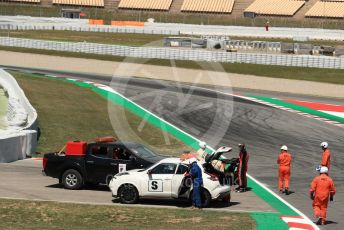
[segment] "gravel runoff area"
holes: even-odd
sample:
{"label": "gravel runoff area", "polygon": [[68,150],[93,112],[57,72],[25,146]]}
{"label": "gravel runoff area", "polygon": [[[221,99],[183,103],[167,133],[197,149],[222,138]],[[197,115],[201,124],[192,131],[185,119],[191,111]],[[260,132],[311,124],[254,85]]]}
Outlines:
{"label": "gravel runoff area", "polygon": [[[294,80],[274,78],[262,77],[251,75],[247,75],[219,72],[214,72],[208,71],[206,75],[202,70],[175,68],[161,66],[147,65],[138,64],[77,58],[64,57],[12,52],[6,51],[0,51],[0,65],[9,66],[46,69],[62,71],[89,73],[104,75],[132,76],[183,82],[188,83],[194,83],[211,85],[230,86],[222,84],[229,78],[231,87],[258,90],[264,90],[268,91],[289,93],[303,95],[310,95],[326,97],[333,97],[340,98],[344,97],[344,85],[312,82],[308,81]],[[211,77],[216,75],[216,80]]]}

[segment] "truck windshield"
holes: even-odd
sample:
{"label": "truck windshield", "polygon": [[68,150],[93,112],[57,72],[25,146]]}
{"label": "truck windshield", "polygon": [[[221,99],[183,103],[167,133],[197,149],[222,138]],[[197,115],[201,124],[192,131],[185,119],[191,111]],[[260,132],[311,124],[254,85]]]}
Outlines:
{"label": "truck windshield", "polygon": [[157,156],[153,151],[144,146],[136,146],[130,149],[137,155],[137,156],[145,158],[148,158]]}

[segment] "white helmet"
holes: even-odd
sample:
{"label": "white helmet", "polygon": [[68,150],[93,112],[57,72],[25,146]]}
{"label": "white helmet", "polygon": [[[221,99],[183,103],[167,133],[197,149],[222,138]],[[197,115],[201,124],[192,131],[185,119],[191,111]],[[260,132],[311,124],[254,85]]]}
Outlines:
{"label": "white helmet", "polygon": [[315,166],[317,167],[315,168],[317,172],[320,172],[322,166],[321,165],[317,165],[319,166]]}
{"label": "white helmet", "polygon": [[288,151],[288,147],[285,145],[284,144],[281,148],[281,150]]}
{"label": "white helmet", "polygon": [[328,173],[328,168],[326,166],[322,166],[320,169],[320,173]]}
{"label": "white helmet", "polygon": [[198,161],[197,160],[195,157],[193,157],[189,159],[189,164],[191,164]]}
{"label": "white helmet", "polygon": [[320,146],[323,148],[326,148],[324,149],[328,148],[328,143],[326,142],[322,142]]}
{"label": "white helmet", "polygon": [[200,143],[199,141],[199,147],[203,149],[207,148],[206,147],[206,142],[201,141]]}

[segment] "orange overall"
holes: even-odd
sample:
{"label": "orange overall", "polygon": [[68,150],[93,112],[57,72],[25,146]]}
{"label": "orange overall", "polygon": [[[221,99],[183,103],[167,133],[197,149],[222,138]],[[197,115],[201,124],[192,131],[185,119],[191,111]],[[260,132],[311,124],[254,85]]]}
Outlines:
{"label": "orange overall", "polygon": [[329,197],[334,195],[336,191],[334,183],[332,179],[326,174],[322,174],[316,177],[315,177],[311,184],[310,193],[314,194],[313,207],[314,211],[314,215],[319,218],[322,218],[322,222],[325,223],[326,219],[326,215]]}
{"label": "orange overall", "polygon": [[329,171],[330,167],[330,151],[329,149],[325,149],[323,153],[322,158],[321,164],[322,166],[326,166],[328,169]]}
{"label": "orange overall", "polygon": [[283,188],[283,182],[286,189],[289,189],[290,175],[290,167],[292,158],[290,154],[286,151],[282,151],[279,156],[277,162],[279,165],[279,181],[278,185],[280,192]]}

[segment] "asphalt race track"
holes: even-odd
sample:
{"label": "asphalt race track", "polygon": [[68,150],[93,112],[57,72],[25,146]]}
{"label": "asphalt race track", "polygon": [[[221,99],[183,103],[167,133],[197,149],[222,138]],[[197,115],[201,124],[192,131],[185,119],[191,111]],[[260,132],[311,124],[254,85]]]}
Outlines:
{"label": "asphalt race track", "polygon": [[[224,125],[227,116],[223,115],[222,119],[216,117],[222,115],[214,112],[220,109],[219,106],[231,106],[228,102],[232,97],[228,98],[201,90],[195,90],[187,102],[178,100],[185,99],[179,95],[188,91],[177,89],[174,83],[163,84],[168,89],[152,91],[148,89],[146,83],[143,87],[133,86],[129,83],[122,93],[141,105],[191,134],[204,140],[214,140],[208,144],[215,146],[227,145],[236,147],[237,143],[245,143],[250,153],[249,174],[277,192],[277,166],[276,162],[280,146],[286,143],[293,155],[291,189],[294,193],[289,196],[283,196],[291,204],[311,218],[313,214],[309,197],[309,187],[312,180],[317,174],[314,167],[320,163],[322,150],[319,145],[323,141],[329,141],[332,154],[332,164],[330,173],[336,184],[337,192],[334,203],[329,205],[328,219],[331,223],[326,228],[333,229],[343,229],[344,223],[340,223],[344,207],[343,177],[342,170],[344,163],[342,152],[344,140],[344,130],[338,127],[298,115],[236,98],[234,98],[232,120],[224,136],[218,136],[217,129],[209,129],[209,125],[220,127]],[[161,103],[152,103],[159,93],[163,93]],[[203,109],[201,105],[205,103],[213,105]],[[177,107],[180,103],[185,104],[183,109]],[[238,89],[235,93],[242,94]],[[116,87],[117,91],[122,87]],[[220,139],[220,144],[216,142]],[[215,126],[212,122],[216,122]]]}
{"label": "asphalt race track", "polygon": [[[84,189],[80,190],[65,190],[62,185],[58,184],[58,180],[53,178],[42,176],[41,172],[42,168],[42,164],[41,160],[36,160],[28,159],[26,160],[18,161],[11,163],[2,163],[0,169],[0,198],[37,200],[46,201],[52,201],[78,203],[94,204],[101,205],[121,205],[117,199],[112,200],[111,193],[107,186],[103,185],[95,186],[88,186]],[[209,210],[229,212],[276,212],[271,206],[258,198],[253,192],[248,192],[244,197],[236,193],[232,194],[233,203],[229,207],[222,202],[213,202]],[[163,200],[141,199],[137,206],[157,208],[161,207],[170,208],[189,208],[190,204],[183,200]]]}
{"label": "asphalt race track", "polygon": [[[277,166],[276,162],[280,146],[285,143],[290,149],[294,159],[292,165],[291,186],[292,194],[288,196],[281,196],[313,220],[313,214],[308,192],[310,183],[316,174],[314,167],[320,163],[322,151],[319,144],[323,141],[328,141],[332,153],[330,174],[336,183],[337,192],[333,203],[329,204],[328,215],[329,224],[322,229],[344,229],[344,223],[342,219],[344,208],[344,177],[343,173],[344,161],[343,147],[344,139],[344,129],[336,126],[288,112],[269,107],[245,100],[211,92],[197,88],[190,91],[190,87],[186,85],[179,86],[172,82],[166,82],[138,79],[127,80],[123,78],[117,78],[112,84],[116,89],[142,106],[187,132],[207,142],[215,148],[225,144],[234,147],[233,157],[237,154],[236,147],[237,143],[245,143],[250,154],[249,169],[248,173],[273,190],[277,192]],[[90,76],[78,74],[67,74],[71,76],[86,79],[109,85],[109,77],[103,76]],[[333,100],[326,98],[313,98],[312,101],[324,101],[340,104],[340,100]],[[255,95],[264,94],[273,97],[282,97],[274,93],[255,91]],[[300,100],[311,100],[308,96],[286,95],[290,98],[296,98]],[[225,133],[219,135],[217,127],[226,127]],[[234,93],[246,93],[247,90],[233,89]],[[187,91],[192,93],[186,96]],[[221,106],[226,106],[225,111]]]}

